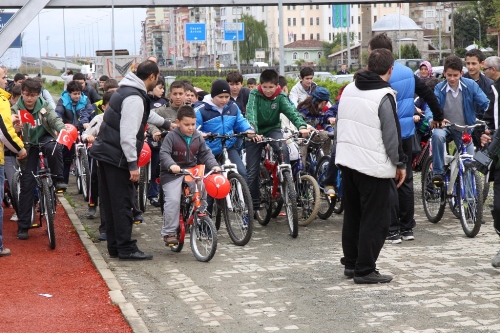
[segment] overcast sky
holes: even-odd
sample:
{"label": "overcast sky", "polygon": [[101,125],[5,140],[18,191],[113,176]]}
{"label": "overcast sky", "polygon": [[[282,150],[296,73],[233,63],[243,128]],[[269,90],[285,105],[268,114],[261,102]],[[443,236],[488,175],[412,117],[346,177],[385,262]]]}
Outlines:
{"label": "overcast sky", "polygon": [[[66,54],[69,59],[75,54],[91,56],[98,49],[106,49],[111,50],[111,9],[97,9],[65,9],[66,41]],[[64,40],[63,9],[44,9],[40,14],[40,30],[38,26],[37,16],[24,28],[23,56],[39,57],[39,36],[38,31],[40,31],[42,57],[48,52],[52,56],[64,57]],[[129,8],[125,9],[115,9],[115,49],[128,49],[130,54],[139,54],[140,48],[141,22],[146,18],[146,8]],[[20,62],[21,49],[9,49],[0,59],[0,64],[4,64],[9,67],[17,66]],[[6,9],[6,13],[15,11]],[[49,38],[47,47],[47,35]]]}

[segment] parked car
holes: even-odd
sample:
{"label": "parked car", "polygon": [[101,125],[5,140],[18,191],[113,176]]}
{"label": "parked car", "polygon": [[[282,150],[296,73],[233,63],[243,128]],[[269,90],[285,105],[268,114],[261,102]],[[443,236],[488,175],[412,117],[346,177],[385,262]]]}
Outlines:
{"label": "parked car", "polygon": [[253,65],[253,67],[260,68],[265,68],[269,67],[268,63],[262,62],[254,62]]}
{"label": "parked car", "polygon": [[314,72],[314,79],[319,80],[328,80],[335,81],[335,75],[329,72]]}
{"label": "parked car", "polygon": [[334,75],[334,77],[335,78],[331,79],[337,83],[342,83],[346,82],[349,83],[353,81],[354,74],[347,74],[345,75]]}
{"label": "parked car", "polygon": [[414,70],[418,69],[420,64],[424,61],[421,59],[396,59],[396,63],[397,62],[406,66]]}
{"label": "parked car", "polygon": [[255,78],[258,83],[260,78],[261,73],[251,73],[249,74],[244,74],[242,75],[244,80],[245,81],[246,81],[250,78]]}

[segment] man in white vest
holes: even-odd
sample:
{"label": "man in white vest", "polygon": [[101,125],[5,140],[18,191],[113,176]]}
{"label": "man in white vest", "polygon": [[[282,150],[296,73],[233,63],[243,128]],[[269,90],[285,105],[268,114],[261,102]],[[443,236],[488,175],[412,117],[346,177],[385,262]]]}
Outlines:
{"label": "man in white vest", "polygon": [[336,163],[342,170],[344,213],[344,220],[342,234],[342,244],[344,256],[341,261],[345,266],[344,275],[353,279],[356,284],[386,283],[392,281],[392,276],[382,275],[376,269],[376,262],[387,235],[391,219],[391,208],[393,204],[387,198],[396,198],[396,187],[401,186],[405,179],[407,156],[403,153],[401,132],[395,99],[395,92],[388,82],[392,72],[394,60],[392,53],[385,49],[377,49],[372,51],[368,59],[368,70],[358,74],[356,80],[344,89],[339,105],[337,125],[337,150]]}

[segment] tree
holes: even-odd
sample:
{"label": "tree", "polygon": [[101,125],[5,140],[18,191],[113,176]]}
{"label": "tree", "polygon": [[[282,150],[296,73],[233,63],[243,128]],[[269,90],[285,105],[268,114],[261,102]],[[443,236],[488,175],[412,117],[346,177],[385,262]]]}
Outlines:
{"label": "tree", "polygon": [[[403,45],[401,48],[401,58],[404,59],[420,59],[421,57],[421,55],[418,49],[415,44],[412,43],[411,45]],[[394,57],[397,58],[397,56]]]}
{"label": "tree", "polygon": [[255,54],[255,50],[261,48],[268,49],[269,47],[266,23],[255,20],[252,16],[244,14],[238,22],[244,22],[245,26],[245,40],[239,42],[240,59],[244,60],[248,65],[250,62],[250,60],[254,59]]}

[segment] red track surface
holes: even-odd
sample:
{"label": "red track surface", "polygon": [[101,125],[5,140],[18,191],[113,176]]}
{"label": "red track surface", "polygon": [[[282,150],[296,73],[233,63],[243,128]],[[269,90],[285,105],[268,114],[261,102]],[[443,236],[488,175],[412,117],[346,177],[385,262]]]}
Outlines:
{"label": "red track surface", "polygon": [[[55,218],[57,246],[55,250],[50,250],[45,225],[41,228],[29,230],[29,239],[22,241],[16,238],[17,222],[8,221],[13,213],[13,209],[4,209],[3,240],[4,246],[11,249],[13,255],[0,258],[0,332],[4,333],[51,332],[133,332],[123,317],[118,306],[112,304],[108,294],[108,288],[91,261],[63,208],[59,204]],[[38,294],[51,294],[51,299]]]}

